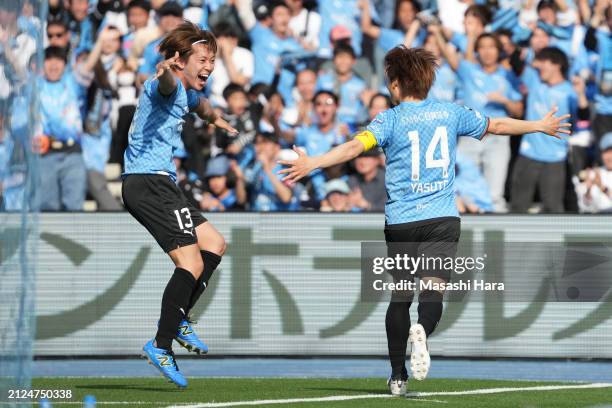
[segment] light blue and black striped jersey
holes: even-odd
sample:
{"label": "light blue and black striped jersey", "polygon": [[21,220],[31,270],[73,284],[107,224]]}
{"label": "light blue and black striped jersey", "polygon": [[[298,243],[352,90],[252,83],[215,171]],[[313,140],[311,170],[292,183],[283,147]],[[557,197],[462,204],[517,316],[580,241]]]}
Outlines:
{"label": "light blue and black striped jersey", "polygon": [[181,134],[184,121],[183,116],[193,110],[199,105],[199,97],[197,92],[192,90],[185,90],[180,80],[176,78],[177,87],[171,95],[165,97],[158,91],[159,80],[150,78],[144,83],[143,88],[129,132],[129,143],[124,155],[125,169],[123,175],[132,174],[167,174],[176,181],[176,169],[173,159],[174,151],[182,146]]}
{"label": "light blue and black striped jersey", "polygon": [[459,216],[455,201],[455,191],[454,186],[456,149],[459,136],[467,136],[479,139],[486,133],[489,123],[488,118],[479,112],[456,104],[427,99],[419,102],[404,102],[393,108],[378,114],[368,126],[367,131],[371,132],[386,156],[386,167],[385,182],[388,198],[385,208],[386,224],[398,224],[450,216]]}

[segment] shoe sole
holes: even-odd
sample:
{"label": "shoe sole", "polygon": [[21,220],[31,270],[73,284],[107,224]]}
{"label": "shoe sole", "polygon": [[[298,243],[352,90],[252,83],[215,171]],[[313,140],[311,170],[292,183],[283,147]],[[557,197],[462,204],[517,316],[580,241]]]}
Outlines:
{"label": "shoe sole", "polygon": [[431,361],[429,353],[427,349],[426,336],[423,328],[419,323],[410,328],[409,337],[412,347],[410,365],[412,376],[415,380],[420,381],[425,379],[429,370]]}
{"label": "shoe sole", "polygon": [[161,369],[155,364],[152,361],[149,356],[145,353],[143,353],[142,355],[141,353],[141,358],[145,359],[149,365],[153,366],[159,373],[162,377],[170,383],[175,385],[176,386],[180,389],[185,389],[186,387],[187,386],[182,386],[176,383],[165,375]]}
{"label": "shoe sole", "polygon": [[203,350],[188,343],[182,340],[177,337],[175,339],[179,344],[180,345],[188,351],[193,352],[199,355],[206,355],[208,352],[208,350]]}

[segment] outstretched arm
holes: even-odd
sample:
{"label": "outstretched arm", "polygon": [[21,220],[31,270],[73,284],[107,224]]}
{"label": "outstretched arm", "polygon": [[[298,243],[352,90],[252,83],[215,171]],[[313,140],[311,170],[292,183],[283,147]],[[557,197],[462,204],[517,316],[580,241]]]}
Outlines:
{"label": "outstretched arm", "polygon": [[224,130],[229,133],[236,136],[239,132],[234,128],[227,123],[224,119],[217,115],[213,108],[207,99],[200,96],[198,105],[194,111],[200,118],[212,124],[216,127]]}
{"label": "outstretched arm", "polygon": [[502,118],[492,118],[489,123],[488,130],[489,133],[501,135],[522,135],[528,133],[540,132],[560,139],[560,134],[571,134],[570,128],[571,124],[564,121],[571,116],[569,114],[558,117],[553,115],[558,111],[556,107],[546,114],[542,119],[534,121],[529,121],[514,119],[506,117]]}
{"label": "outstretched arm", "polygon": [[178,50],[174,56],[157,64],[156,68],[157,70],[155,77],[159,82],[158,90],[161,95],[166,96],[170,95],[173,93],[177,86],[176,82],[172,74],[172,68],[182,68],[181,64],[179,60],[179,55]]}
{"label": "outstretched arm", "polygon": [[296,182],[303,178],[313,171],[319,168],[325,168],[349,161],[360,155],[365,149],[364,144],[359,139],[355,139],[337,146],[321,156],[311,157],[307,156],[302,150],[294,146],[293,150],[300,156],[296,160],[288,161],[279,161],[279,163],[289,167],[283,170],[278,173],[287,175],[282,179],[289,181]]}

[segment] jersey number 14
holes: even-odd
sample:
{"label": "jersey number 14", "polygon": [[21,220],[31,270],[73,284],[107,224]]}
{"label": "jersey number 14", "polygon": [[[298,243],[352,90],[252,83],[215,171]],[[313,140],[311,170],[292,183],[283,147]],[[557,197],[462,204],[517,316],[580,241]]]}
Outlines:
{"label": "jersey number 14", "polygon": [[[445,126],[440,126],[435,129],[434,135],[427,148],[425,155],[425,165],[426,169],[433,168],[442,168],[442,177],[447,178],[450,161],[447,130]],[[411,177],[412,181],[418,181],[420,177],[420,143],[418,130],[408,131],[408,136],[411,143],[412,169],[412,176]],[[438,144],[440,147],[440,159],[434,159],[434,154],[438,148]]]}

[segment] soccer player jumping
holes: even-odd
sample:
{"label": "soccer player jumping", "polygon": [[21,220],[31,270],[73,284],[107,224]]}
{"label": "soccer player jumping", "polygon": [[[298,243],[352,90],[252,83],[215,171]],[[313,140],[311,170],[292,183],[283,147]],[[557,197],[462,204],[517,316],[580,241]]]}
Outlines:
{"label": "soccer player jumping", "polygon": [[[390,258],[401,251],[412,256],[454,257],[460,233],[460,220],[455,201],[454,183],[456,150],[458,135],[480,139],[487,133],[505,135],[519,135],[538,132],[544,137],[570,133],[570,123],[561,123],[571,115],[556,117],[554,109],[538,121],[526,121],[507,118],[488,118],[478,112],[464,106],[428,99],[427,96],[436,74],[436,57],[422,48],[409,49],[399,46],[389,51],[383,60],[388,89],[396,106],[377,115],[364,131],[356,135],[353,140],[335,147],[321,156],[311,157],[294,147],[299,156],[296,160],[279,162],[289,167],[279,172],[285,174],[284,180],[296,182],[316,169],[325,168],[354,159],[364,151],[380,145],[386,156],[385,182],[388,199],[385,208],[385,237]],[[424,290],[419,293],[418,322],[411,326],[409,311],[413,293],[393,292],[386,316],[386,327],[389,355],[392,371],[388,384],[392,395],[405,395],[408,376],[405,365],[407,342],[411,342],[412,348],[410,364],[412,375],[416,380],[423,380],[429,371],[430,359],[426,341],[441,319],[443,291]],[[450,270],[428,271],[419,270],[415,273],[421,280],[442,283],[450,281]],[[405,270],[393,274],[393,280],[410,279]]]}
{"label": "soccer player jumping", "polygon": [[157,65],[157,74],[145,81],[129,133],[129,144],[125,153],[125,171],[123,175],[122,196],[126,208],[153,236],[161,247],[170,257],[176,267],[163,293],[160,320],[155,338],[146,343],[143,349],[145,357],[168,379],[180,387],[187,387],[187,381],[179,370],[172,349],[173,339],[188,350],[201,354],[207,353],[208,347],[197,337],[192,328],[189,313],[205,289],[225,250],[224,238],[188,201],[176,184],[176,169],[173,159],[174,150],[182,145],[181,134],[185,113],[194,112],[203,119],[230,133],[238,132],[216,115],[207,100],[199,96],[214,68],[217,45],[213,34],[185,21],[164,38],[158,47],[165,60]]}

